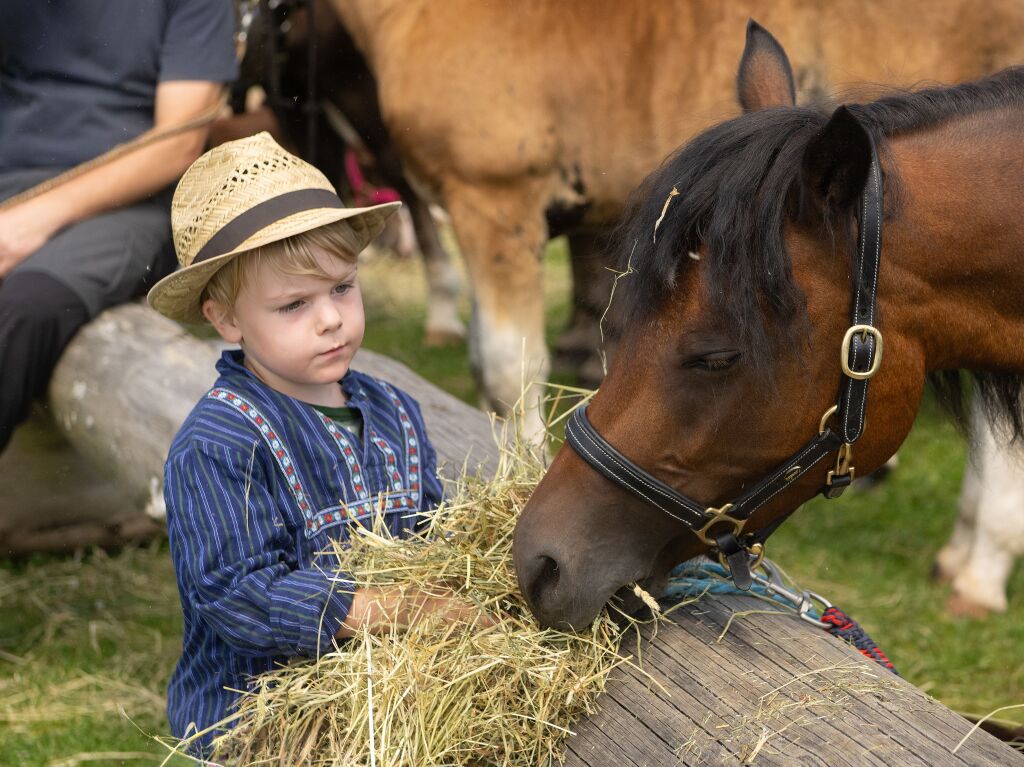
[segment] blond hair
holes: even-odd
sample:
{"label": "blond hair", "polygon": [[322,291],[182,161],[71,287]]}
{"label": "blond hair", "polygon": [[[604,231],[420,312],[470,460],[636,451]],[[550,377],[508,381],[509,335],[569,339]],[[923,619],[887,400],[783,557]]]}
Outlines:
{"label": "blond hair", "polygon": [[202,292],[200,304],[211,298],[229,311],[233,307],[241,290],[251,283],[252,277],[264,263],[281,273],[299,276],[312,276],[328,278],[311,248],[316,247],[352,265],[357,261],[358,242],[348,222],[343,219],[240,254],[229,261],[212,276]]}

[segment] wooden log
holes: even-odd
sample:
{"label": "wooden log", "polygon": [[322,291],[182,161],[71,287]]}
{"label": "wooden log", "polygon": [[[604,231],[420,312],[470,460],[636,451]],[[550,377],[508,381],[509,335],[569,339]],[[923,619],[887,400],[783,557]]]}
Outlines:
{"label": "wooden log", "polygon": [[[16,441],[0,460],[0,551],[9,555],[41,550],[67,550],[88,545],[115,545],[159,534],[163,531],[162,475],[164,461],[173,436],[195,403],[212,386],[221,345],[198,338],[139,303],[108,310],[80,331],[63,355],[49,387],[49,409],[64,439],[46,430],[44,418],[36,418],[31,428],[19,429]],[[435,387],[402,364],[362,349],[353,364],[357,369],[390,380],[420,400],[427,426],[437,447],[442,474],[451,478],[461,473],[464,464],[491,472],[496,451],[490,423],[484,414]]]}
{"label": "wooden log", "polygon": [[[575,726],[565,763],[574,767],[689,765],[1024,765],[1022,755],[978,729],[955,754],[953,750],[972,725],[916,688],[863,658],[854,649],[788,613],[733,615],[735,611],[766,610],[766,603],[747,597],[709,597],[677,610],[672,623],[627,639],[623,652],[641,656],[644,674],[624,665],[614,672],[595,716]],[[80,466],[66,478],[63,494],[49,507],[40,506],[48,489],[61,490],[54,471],[42,471],[30,482],[25,465],[5,456],[0,466],[0,548],[43,540],[49,514],[75,534],[68,543],[93,543],[147,521],[153,529],[160,529],[159,480],[167,445],[190,408],[213,382],[217,346],[193,337],[142,306],[132,305],[108,311],[81,332],[63,357],[51,386],[50,406],[69,442],[112,475],[94,507],[76,501],[73,488],[89,474]],[[487,416],[440,391],[398,363],[362,350],[355,366],[403,387],[419,399],[446,474],[458,474],[465,460],[489,473],[498,456]],[[33,447],[36,457],[68,454],[50,434]],[[10,519],[39,535],[17,537]],[[19,488],[21,501],[5,504],[13,486]]]}
{"label": "wooden log", "polygon": [[851,646],[789,613],[764,614],[773,607],[752,597],[718,596],[699,600],[672,613],[673,624],[649,628],[625,641],[622,652],[640,657],[644,675],[625,665],[614,672],[599,702],[601,712],[574,727],[565,767],[652,767],[688,765],[820,765],[854,767],[877,765],[933,767],[1024,764],[1024,755],[978,728],[954,754],[959,741],[973,729],[969,722],[917,688],[865,658]]}
{"label": "wooden log", "polygon": [[129,500],[116,479],[100,471],[73,448],[55,424],[48,408],[39,403],[26,423],[19,427],[7,449],[0,456],[0,556],[11,556],[43,551],[54,552],[68,551],[84,545],[117,546],[129,542],[147,540],[164,533],[164,523],[141,512],[142,505]]}

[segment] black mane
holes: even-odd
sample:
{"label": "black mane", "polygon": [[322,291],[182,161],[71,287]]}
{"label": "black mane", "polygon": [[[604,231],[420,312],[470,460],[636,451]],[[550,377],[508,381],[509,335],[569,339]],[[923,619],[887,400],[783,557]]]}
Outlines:
{"label": "black mane", "polygon": [[[620,283],[625,295],[615,301],[616,314],[633,320],[650,315],[670,293],[682,271],[696,264],[687,254],[705,247],[712,308],[732,326],[753,363],[770,373],[773,353],[766,322],[772,323],[791,339],[807,329],[805,298],[793,280],[790,259],[784,244],[784,227],[791,216],[804,148],[830,117],[816,108],[779,107],[746,114],[709,128],[669,157],[634,193],[613,242],[623,272],[629,266],[634,273]],[[1024,105],[1024,67],[1015,67],[978,81],[952,87],[893,93],[870,103],[847,105],[872,137],[884,158],[887,137],[987,110]],[[1015,435],[1021,435],[1020,376],[976,375],[987,403],[1012,417]],[[852,258],[851,215],[822,222],[833,232],[836,257]],[[953,373],[941,375],[939,391],[946,405],[963,420],[962,398]],[[890,174],[885,179],[886,194],[898,201],[899,180]],[[665,208],[673,188],[678,191]]]}
{"label": "black mane", "polygon": [[[709,281],[715,310],[720,311],[749,348],[757,353],[758,363],[771,359],[767,346],[763,307],[786,328],[804,314],[804,299],[793,280],[789,257],[784,245],[783,230],[788,217],[790,191],[799,174],[804,146],[829,120],[824,113],[808,108],[777,108],[756,112],[721,123],[703,132],[664,162],[636,191],[614,241],[622,260],[620,271],[630,267],[634,273],[621,284],[626,294],[620,307],[628,318],[644,317],[655,311],[671,292],[681,271],[697,266],[689,255],[705,246]],[[679,196],[669,197],[674,188]]]}

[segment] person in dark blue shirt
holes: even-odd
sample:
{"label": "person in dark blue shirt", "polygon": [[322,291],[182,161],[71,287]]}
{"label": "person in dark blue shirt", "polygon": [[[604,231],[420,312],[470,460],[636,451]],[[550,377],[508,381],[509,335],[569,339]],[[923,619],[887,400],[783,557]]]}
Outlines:
{"label": "person in dark blue shirt", "polygon": [[26,414],[33,398],[43,392],[64,347],[81,326],[104,309],[142,294],[175,266],[169,226],[170,186],[204,149],[205,127],[174,135],[96,167],[33,198],[16,201],[14,197],[145,132],[182,124],[215,106],[221,86],[238,76],[233,38],[234,16],[231,0],[105,0],[99,4],[67,0],[4,0],[0,39],[0,202],[9,201],[0,211],[0,425],[0,452]]}
{"label": "person in dark blue shirt", "polygon": [[195,736],[189,748],[203,756],[248,681],[293,656],[317,657],[356,632],[390,630],[435,613],[450,619],[474,617],[476,609],[443,592],[417,591],[411,594],[359,587],[339,573],[330,543],[347,538],[350,524],[383,525],[396,536],[417,530],[443,497],[434,454],[417,402],[396,387],[350,369],[365,332],[356,256],[379,232],[400,203],[346,209],[322,173],[280,148],[267,133],[218,146],[198,159],[184,175],[173,197],[172,226],[181,270],[161,280],[148,295],[151,305],[166,316],[185,322],[209,321],[225,340],[242,348],[225,352],[217,368],[221,376],[184,422],[170,449],[165,472],[165,496],[171,549],[185,617],[183,652],[168,687],[169,720],[176,737]]}

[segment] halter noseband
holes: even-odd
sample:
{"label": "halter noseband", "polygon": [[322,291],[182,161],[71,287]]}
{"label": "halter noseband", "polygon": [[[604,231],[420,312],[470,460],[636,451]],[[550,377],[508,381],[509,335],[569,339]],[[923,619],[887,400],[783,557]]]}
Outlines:
{"label": "halter noseband", "polygon": [[[588,419],[585,407],[576,410],[566,424],[565,439],[584,461],[607,478],[687,526],[703,542],[717,551],[739,588],[749,589],[752,570],[762,559],[764,541],[785,520],[785,515],[761,531],[743,534],[744,527],[755,511],[837,449],[836,465],[829,471],[821,493],[828,498],[838,498],[853,480],[852,445],[863,433],[868,381],[877,371],[882,357],[882,335],[875,326],[877,282],[881,249],[883,202],[880,166],[873,141],[869,174],[862,193],[854,285],[854,301],[851,327],[846,331],[841,348],[842,378],[838,402],[821,417],[819,433],[748,491],[718,508],[706,506],[685,496],[630,461],[598,433]],[[840,428],[834,432],[827,424],[835,415]]]}

